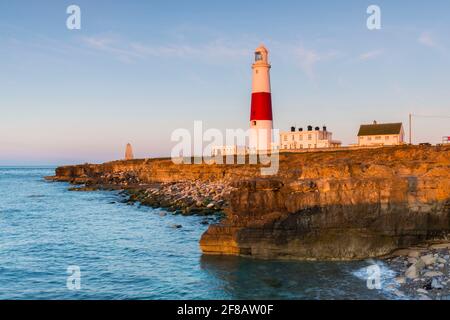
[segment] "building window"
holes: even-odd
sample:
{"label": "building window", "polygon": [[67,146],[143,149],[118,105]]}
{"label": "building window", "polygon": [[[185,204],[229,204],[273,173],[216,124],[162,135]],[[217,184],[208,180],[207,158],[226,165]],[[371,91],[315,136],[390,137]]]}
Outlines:
{"label": "building window", "polygon": [[292,141],[294,141],[295,140],[295,136],[293,135],[291,135]]}
{"label": "building window", "polygon": [[287,135],[284,135],[283,138],[284,141],[287,141]]}
{"label": "building window", "polygon": [[385,140],[389,140],[389,136],[385,136]]}
{"label": "building window", "polygon": [[263,60],[263,58],[261,52],[256,52],[255,55],[255,61],[259,61]]}
{"label": "building window", "polygon": [[308,134],[308,140],[312,140],[312,135],[310,134]]}
{"label": "building window", "polygon": [[257,123],[256,121],[252,121],[252,123],[255,127]]}
{"label": "building window", "polygon": [[370,137],[368,137],[367,140],[370,141],[373,139]]}
{"label": "building window", "polygon": [[381,136],[376,136],[375,140],[376,139],[377,140],[381,140]]}

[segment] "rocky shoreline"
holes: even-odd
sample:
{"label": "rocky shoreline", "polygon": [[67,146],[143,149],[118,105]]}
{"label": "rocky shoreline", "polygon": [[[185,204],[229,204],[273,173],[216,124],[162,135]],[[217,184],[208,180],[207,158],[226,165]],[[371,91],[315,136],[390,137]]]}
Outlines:
{"label": "rocky shoreline", "polygon": [[218,212],[222,212],[229,204],[226,200],[233,189],[233,187],[221,183],[215,182],[185,181],[177,183],[161,183],[147,188],[139,189],[133,189],[129,190],[130,196],[129,201],[133,202],[137,201],[144,205],[156,208],[162,208],[168,211],[186,215],[193,215],[191,214],[204,215],[213,214]]}
{"label": "rocky shoreline", "polygon": [[175,164],[169,159],[147,159],[58,167],[55,176],[47,179],[54,181],[66,181],[80,186],[72,190],[125,189],[130,195],[130,202],[136,202],[182,214],[206,214],[223,210],[227,216],[220,223],[211,225],[201,238],[200,245],[203,253],[211,255],[236,255],[266,259],[315,260],[357,260],[381,257],[400,248],[406,248],[433,240],[441,240],[450,234],[450,147],[402,146],[398,147],[294,154],[279,154],[279,171],[273,176],[261,176],[261,166],[248,164],[234,165],[201,163],[197,164]]}
{"label": "rocky shoreline", "polygon": [[398,274],[395,279],[396,285],[392,285],[388,288],[400,299],[407,298],[425,300],[450,300],[450,242],[442,242],[438,243],[433,243],[429,244],[396,251],[384,259],[389,268]]}
{"label": "rocky shoreline", "polygon": [[[206,215],[213,214],[224,211],[229,204],[227,200],[232,192],[235,188],[229,183],[224,181],[202,181],[198,180],[173,182],[167,182],[147,184],[142,182],[134,172],[124,172],[120,171],[113,174],[103,174],[94,180],[86,178],[77,179],[69,182],[78,186],[69,188],[70,191],[120,190],[128,195],[126,202],[130,203],[134,203],[138,202],[142,205],[154,208],[161,208],[177,214],[190,215]],[[59,181],[53,177],[47,177],[47,180],[54,181]]]}

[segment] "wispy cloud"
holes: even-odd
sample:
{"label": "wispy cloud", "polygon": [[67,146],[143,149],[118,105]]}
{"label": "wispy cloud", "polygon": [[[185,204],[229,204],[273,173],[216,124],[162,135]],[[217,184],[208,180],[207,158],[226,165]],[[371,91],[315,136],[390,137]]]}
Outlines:
{"label": "wispy cloud", "polygon": [[144,59],[150,57],[167,58],[178,57],[176,58],[197,59],[205,61],[219,61],[225,58],[237,58],[248,57],[251,52],[250,48],[242,47],[238,47],[230,44],[223,40],[217,40],[205,43],[198,44],[180,43],[173,43],[158,45],[150,44],[139,42],[131,42],[125,41],[113,36],[93,36],[81,38],[82,42],[87,46],[92,49],[110,54],[114,57],[124,62],[131,62],[137,59]]}
{"label": "wispy cloud", "polygon": [[328,61],[338,56],[338,52],[334,51],[323,52],[319,52],[313,49],[308,49],[303,46],[301,46],[295,49],[294,48],[294,53],[297,59],[298,64],[301,69],[307,76],[311,80],[316,79],[316,65],[320,62]]}
{"label": "wispy cloud", "polygon": [[419,37],[418,40],[419,43],[425,46],[435,48],[433,47],[437,47],[437,44],[435,40],[432,35],[428,32],[422,32]]}
{"label": "wispy cloud", "polygon": [[118,37],[107,35],[109,36],[96,36],[82,37],[81,41],[89,48],[112,55],[112,56],[120,61],[125,63],[129,63],[133,62],[135,58],[140,58],[140,55],[133,50],[130,50],[129,46],[125,45]]}
{"label": "wispy cloud", "polygon": [[359,60],[364,61],[371,60],[376,58],[384,54],[384,50],[380,49],[376,50],[374,50],[363,53],[359,56]]}
{"label": "wispy cloud", "polygon": [[296,53],[298,58],[298,62],[300,67],[303,71],[310,79],[315,78],[315,66],[321,59],[320,55],[315,51],[313,50],[309,50],[302,47],[301,47],[296,50]]}

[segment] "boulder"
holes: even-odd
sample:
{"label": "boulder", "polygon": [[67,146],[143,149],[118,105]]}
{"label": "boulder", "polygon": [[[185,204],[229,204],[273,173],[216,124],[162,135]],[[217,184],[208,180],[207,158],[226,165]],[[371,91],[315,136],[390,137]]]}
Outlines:
{"label": "boulder", "polygon": [[405,276],[410,279],[415,279],[419,277],[420,273],[420,272],[425,266],[424,262],[422,260],[418,260],[415,264],[411,265],[407,270],[406,269]]}
{"label": "boulder", "polygon": [[438,257],[437,260],[437,262],[441,264],[445,264],[447,261],[445,259]]}
{"label": "boulder", "polygon": [[438,271],[428,271],[422,276],[429,278],[431,278],[441,276],[443,275],[443,273]]}
{"label": "boulder", "polygon": [[436,261],[436,256],[435,258],[432,254],[428,254],[428,255],[423,256],[419,259],[424,262],[423,263],[427,266],[434,264]]}
{"label": "boulder", "polygon": [[408,256],[411,258],[419,258],[420,254],[420,252],[416,250],[411,250],[408,252]]}

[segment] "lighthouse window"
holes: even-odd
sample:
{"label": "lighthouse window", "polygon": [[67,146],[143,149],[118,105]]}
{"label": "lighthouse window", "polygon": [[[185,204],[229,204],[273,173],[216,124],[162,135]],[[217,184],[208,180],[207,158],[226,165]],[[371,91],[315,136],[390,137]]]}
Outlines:
{"label": "lighthouse window", "polygon": [[255,61],[259,61],[263,59],[262,56],[263,55],[259,52],[256,52],[255,55]]}

